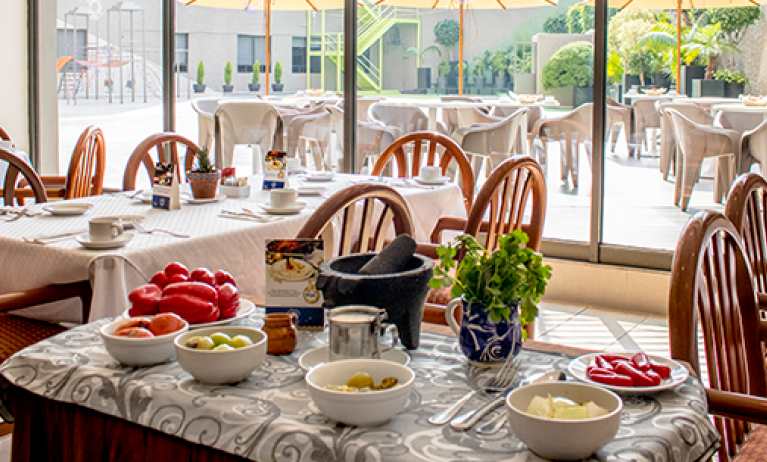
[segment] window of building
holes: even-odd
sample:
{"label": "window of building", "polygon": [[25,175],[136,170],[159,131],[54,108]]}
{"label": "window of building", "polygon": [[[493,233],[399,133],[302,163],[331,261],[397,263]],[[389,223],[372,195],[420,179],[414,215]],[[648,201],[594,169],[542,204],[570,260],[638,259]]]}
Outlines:
{"label": "window of building", "polygon": [[175,33],[175,42],[176,54],[175,58],[176,64],[176,71],[179,72],[184,73],[188,72],[188,56],[189,48],[188,43],[189,33]]}
{"label": "window of building", "polygon": [[237,35],[238,46],[237,53],[237,72],[242,73],[251,73],[255,61],[260,62],[260,72],[265,72],[265,36]]}
{"label": "window of building", "polygon": [[[292,73],[306,73],[307,43],[306,37],[292,37]],[[311,74],[319,74],[321,65],[321,56],[311,56]],[[321,47],[318,45],[312,45],[312,51],[318,51]]]}

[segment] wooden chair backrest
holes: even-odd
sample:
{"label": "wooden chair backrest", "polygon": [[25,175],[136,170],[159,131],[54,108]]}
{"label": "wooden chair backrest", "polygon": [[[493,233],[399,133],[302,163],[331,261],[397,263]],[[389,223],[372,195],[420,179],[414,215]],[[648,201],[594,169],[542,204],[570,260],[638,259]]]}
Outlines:
{"label": "wooden chair backrest", "polygon": [[[387,147],[377,160],[371,175],[381,175],[389,161],[394,157],[397,163],[399,177],[404,178],[418,176],[422,162],[421,156],[423,147],[427,147],[426,165],[431,166],[437,165],[438,162],[444,176],[451,162],[455,161],[461,174],[462,185],[461,186],[467,212],[471,208],[474,197],[474,177],[471,165],[464,151],[449,137],[435,132],[421,131],[402,136]],[[405,148],[412,145],[412,161],[409,175],[407,157]],[[438,148],[443,151],[438,160]]]}
{"label": "wooden chair backrest", "polygon": [[724,214],[733,224],[741,237],[754,279],[756,290],[761,293],[767,293],[767,181],[761,175],[754,173],[746,173],[738,178],[733,185],[726,202]]}
{"label": "wooden chair backrest", "polygon": [[[189,170],[193,167],[194,159],[199,149],[197,145],[192,141],[180,135],[170,132],[151,135],[141,142],[131,155],[125,170],[123,182],[123,190],[126,191],[134,190],[139,169],[142,164],[144,165],[151,181],[153,177],[155,169],[155,165],[157,161],[166,159],[164,143],[169,143],[171,152],[171,160],[175,165],[179,166],[178,143],[186,147],[186,154],[184,170],[185,172]],[[154,147],[157,152],[157,159],[153,159],[150,152]],[[177,176],[180,184],[182,178],[179,169],[177,169]]]}
{"label": "wooden chair backrest", "polygon": [[[298,233],[297,238],[319,238],[337,216],[342,214],[340,243],[337,247],[336,256],[349,254],[355,252],[380,251],[383,247],[393,222],[396,236],[404,233],[414,236],[414,228],[410,211],[403,197],[395,190],[389,186],[377,184],[356,184],[336,193],[320,205]],[[363,201],[360,219],[356,218],[360,213],[356,205],[358,201]],[[379,215],[374,209],[378,202],[384,207]],[[377,215],[378,223],[372,223]]]}
{"label": "wooden chair backrest", "polygon": [[104,135],[101,129],[95,126],[89,126],[82,133],[73,152],[69,167],[64,190],[64,199],[71,199],[102,194],[106,162],[106,152]]}
{"label": "wooden chair backrest", "polygon": [[26,179],[34,194],[35,199],[37,203],[42,203],[47,202],[47,195],[41,179],[30,165],[23,159],[17,156],[7,149],[0,148],[0,160],[6,161],[9,164],[6,173],[3,194],[4,205],[8,206],[13,205],[16,186],[19,173]]}
{"label": "wooden chair backrest", "polygon": [[9,141],[13,144],[13,143],[12,139],[10,135],[4,128],[0,126],[0,140]]}
{"label": "wooden chair backrest", "polygon": [[[528,247],[536,251],[540,250],[546,210],[546,189],[545,178],[539,164],[529,156],[513,156],[500,163],[491,173],[477,195],[469,214],[464,232],[476,237],[482,232],[487,234],[486,247],[490,252],[497,247],[499,237],[518,229],[525,231],[529,237]],[[525,221],[525,214],[530,204],[529,220]]]}
{"label": "wooden chair backrest", "polygon": [[[699,373],[698,324],[702,328],[710,389],[763,397],[767,396],[767,382],[760,340],[757,298],[744,248],[735,226],[722,214],[712,211],[703,211],[693,216],[682,231],[673,257],[668,314],[671,355],[674,359],[686,361]],[[734,454],[749,428],[745,422],[718,418],[714,421],[723,439],[720,460],[727,460],[727,454]]]}

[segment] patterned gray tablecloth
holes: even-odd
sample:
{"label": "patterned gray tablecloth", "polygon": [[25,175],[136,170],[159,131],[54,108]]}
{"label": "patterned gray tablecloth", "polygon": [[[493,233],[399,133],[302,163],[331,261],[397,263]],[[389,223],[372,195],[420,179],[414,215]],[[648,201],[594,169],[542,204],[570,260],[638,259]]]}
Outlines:
{"label": "patterned gray tablecloth", "polygon": [[[493,373],[468,367],[454,339],[431,334],[423,334],[420,349],[411,352],[411,366],[417,373],[416,384],[405,409],[387,424],[373,428],[346,427],[324,418],[312,401],[304,381],[304,372],[297,364],[300,354],[326,343],[326,333],[300,332],[298,349],[288,357],[268,357],[247,381],[235,386],[208,386],[198,383],[175,362],[148,368],[124,368],[112,359],[103,346],[97,330],[107,319],[71,330],[19,352],[0,366],[0,373],[15,385],[51,399],[77,404],[188,440],[259,461],[382,461],[429,460],[540,461],[508,432],[508,426],[492,437],[478,437],[473,431],[461,432],[428,424],[427,419],[466,393],[482,374]],[[625,396],[621,428],[615,439],[596,454],[598,461],[682,461],[707,459],[718,444],[718,434],[708,418],[703,388],[697,379],[691,378],[673,390],[650,396]],[[523,376],[535,371],[553,368],[565,370],[571,358],[523,350]],[[260,313],[238,322],[243,325],[261,326]],[[480,397],[468,406],[480,405]]]}

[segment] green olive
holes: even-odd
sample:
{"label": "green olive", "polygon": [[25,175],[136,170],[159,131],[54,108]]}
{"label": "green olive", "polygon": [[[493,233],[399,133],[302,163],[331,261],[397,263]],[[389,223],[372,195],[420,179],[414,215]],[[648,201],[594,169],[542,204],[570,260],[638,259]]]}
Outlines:
{"label": "green olive", "polygon": [[359,389],[364,388],[373,388],[374,382],[373,378],[369,374],[362,372],[358,372],[347,382],[347,386],[350,387]]}

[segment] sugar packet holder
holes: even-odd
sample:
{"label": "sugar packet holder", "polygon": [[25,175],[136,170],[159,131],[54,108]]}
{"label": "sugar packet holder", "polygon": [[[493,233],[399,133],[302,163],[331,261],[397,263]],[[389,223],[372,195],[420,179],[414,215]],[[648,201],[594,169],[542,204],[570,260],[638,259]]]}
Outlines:
{"label": "sugar packet holder", "polygon": [[177,165],[173,163],[158,162],[155,167],[155,171],[153,177],[152,202],[152,208],[166,210],[177,210],[181,209],[180,198],[180,187],[178,179]]}

